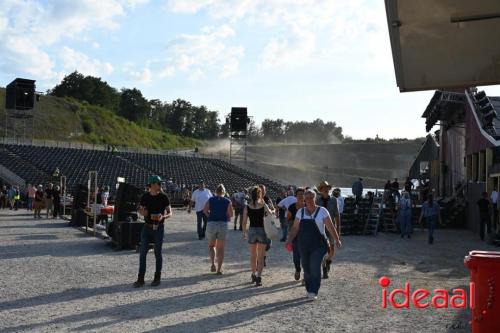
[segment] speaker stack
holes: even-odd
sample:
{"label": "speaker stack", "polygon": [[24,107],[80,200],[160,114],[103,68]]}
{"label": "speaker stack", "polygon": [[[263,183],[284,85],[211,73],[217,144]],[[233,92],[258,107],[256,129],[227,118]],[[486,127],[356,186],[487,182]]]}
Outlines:
{"label": "speaker stack", "polygon": [[113,245],[119,249],[126,248],[135,248],[140,239],[140,233],[144,224],[143,222],[138,222],[138,209],[142,195],[145,194],[143,190],[130,184],[124,183],[120,183],[116,196],[113,219],[112,224],[108,233],[112,238]]}
{"label": "speaker stack", "polygon": [[248,117],[247,114],[247,108],[243,107],[233,107],[231,110],[230,122],[231,132],[246,132],[247,130]]}
{"label": "speaker stack", "polygon": [[16,79],[6,86],[6,91],[5,108],[13,110],[29,110],[33,109],[34,105],[35,95],[35,80],[24,79],[20,78],[16,78]]}
{"label": "speaker stack", "polygon": [[76,184],[74,190],[74,195],[72,205],[70,226],[74,226],[77,227],[86,225],[86,215],[84,210],[87,206],[88,194],[88,189],[86,185],[80,184]]}

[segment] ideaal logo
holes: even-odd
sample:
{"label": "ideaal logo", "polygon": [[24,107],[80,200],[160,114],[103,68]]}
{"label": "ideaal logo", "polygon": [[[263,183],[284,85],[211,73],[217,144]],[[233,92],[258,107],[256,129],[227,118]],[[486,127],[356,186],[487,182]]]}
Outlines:
{"label": "ideaal logo", "polygon": [[[410,308],[410,301],[415,308],[426,308],[430,306],[437,308],[446,308],[451,307],[457,309],[467,308],[467,304],[470,309],[474,309],[475,295],[475,285],[472,281],[469,284],[468,296],[466,290],[462,289],[453,289],[450,297],[450,293],[445,289],[435,289],[432,294],[428,289],[419,288],[412,292],[410,283],[406,281],[404,289],[394,289],[387,295],[388,292],[387,287],[390,285],[391,281],[388,277],[384,276],[379,279],[379,284],[382,288],[382,308],[388,308],[388,303],[394,308]],[[399,295],[402,295],[404,299],[403,303],[398,303],[395,297]]]}

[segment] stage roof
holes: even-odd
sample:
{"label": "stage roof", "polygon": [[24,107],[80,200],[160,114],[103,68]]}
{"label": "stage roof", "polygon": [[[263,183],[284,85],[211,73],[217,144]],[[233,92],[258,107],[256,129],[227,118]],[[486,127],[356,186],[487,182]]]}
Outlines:
{"label": "stage roof", "polygon": [[385,0],[387,17],[397,84],[401,92],[410,91],[458,88],[495,84],[500,84],[500,0]]}

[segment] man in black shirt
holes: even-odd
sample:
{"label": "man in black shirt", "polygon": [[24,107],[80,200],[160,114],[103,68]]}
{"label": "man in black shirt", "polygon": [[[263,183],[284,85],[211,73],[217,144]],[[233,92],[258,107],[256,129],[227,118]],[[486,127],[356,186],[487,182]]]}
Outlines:
{"label": "man in black shirt", "polygon": [[[45,190],[45,202],[46,212],[46,216],[47,220],[49,218],[49,214],[52,215],[53,215],[53,191],[54,191],[52,183],[49,183],[47,188]],[[49,212],[50,210],[50,214]]]}
{"label": "man in black shirt", "polygon": [[139,213],[144,216],[145,224],[142,229],[140,244],[140,261],[138,279],[134,284],[134,287],[142,287],[145,283],[144,278],[146,270],[146,258],[149,247],[149,240],[154,239],[154,250],[156,261],[156,269],[152,286],[157,286],[160,284],[162,264],[162,249],[164,234],[164,221],[172,216],[172,213],[169,200],[166,194],[162,192],[161,187],[162,179],[158,176],[151,176],[148,181],[149,187],[149,192],[143,195],[141,199]]}
{"label": "man in black shirt", "polygon": [[388,180],[384,187],[384,190],[388,190],[390,191],[392,186],[391,182],[392,181]]}
{"label": "man in black shirt", "polygon": [[477,204],[479,208],[480,224],[480,236],[481,240],[485,240],[484,239],[485,224],[487,227],[487,233],[489,234],[491,231],[490,223],[489,204],[488,195],[487,191],[482,193],[482,198],[477,201]]}
{"label": "man in black shirt", "polygon": [[411,191],[413,190],[414,186],[415,185],[411,182],[410,177],[407,177],[404,187],[405,191],[409,193],[410,193],[410,197],[411,195]]}
{"label": "man in black shirt", "polygon": [[393,197],[397,197],[399,202],[400,196],[399,189],[399,185],[398,180],[399,179],[395,178],[393,183],[391,185],[391,189],[392,195]]}

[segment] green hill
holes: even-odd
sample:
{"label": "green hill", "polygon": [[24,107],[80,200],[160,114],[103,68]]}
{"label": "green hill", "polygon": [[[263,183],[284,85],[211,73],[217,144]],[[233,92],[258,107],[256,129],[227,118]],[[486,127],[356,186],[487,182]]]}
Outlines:
{"label": "green hill", "polygon": [[[165,131],[155,130],[142,127],[119,116],[109,110],[70,98],[61,98],[50,96],[42,96],[40,101],[36,103],[34,111],[34,139],[70,141],[99,144],[109,144],[119,146],[150,148],[159,149],[190,148],[201,144],[200,140],[175,135]],[[4,136],[5,130],[5,89],[0,87],[0,136]],[[16,137],[23,136],[23,120],[18,120],[15,126]],[[14,123],[9,121],[7,130],[9,138],[14,135]],[[28,121],[27,129],[31,132],[31,125]],[[31,138],[31,133],[25,133],[26,137]]]}

